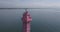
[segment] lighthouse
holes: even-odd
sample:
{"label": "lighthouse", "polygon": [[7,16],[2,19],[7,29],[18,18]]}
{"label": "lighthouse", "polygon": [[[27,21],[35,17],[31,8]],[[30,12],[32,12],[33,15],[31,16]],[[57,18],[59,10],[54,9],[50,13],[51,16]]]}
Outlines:
{"label": "lighthouse", "polygon": [[30,28],[31,24],[30,26],[32,19],[32,18],[26,8],[24,13],[23,14],[22,19],[23,25],[22,23],[23,27],[22,25],[22,31],[25,32],[30,32],[31,29]]}

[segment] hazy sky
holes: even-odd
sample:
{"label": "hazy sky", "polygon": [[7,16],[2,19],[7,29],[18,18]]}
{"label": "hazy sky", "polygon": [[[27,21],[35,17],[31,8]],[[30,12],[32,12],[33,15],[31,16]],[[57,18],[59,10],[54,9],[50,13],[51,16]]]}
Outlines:
{"label": "hazy sky", "polygon": [[32,8],[37,7],[41,8],[50,7],[60,7],[60,0],[0,0],[0,8],[21,8],[30,7],[28,8],[34,7]]}

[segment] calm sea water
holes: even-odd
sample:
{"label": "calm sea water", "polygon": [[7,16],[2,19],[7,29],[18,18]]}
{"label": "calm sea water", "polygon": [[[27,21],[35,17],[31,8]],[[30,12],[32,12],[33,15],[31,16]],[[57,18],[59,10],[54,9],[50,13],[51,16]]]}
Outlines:
{"label": "calm sea water", "polygon": [[[31,14],[33,21],[32,19],[31,26],[31,32],[60,32],[60,9],[28,9],[30,14]],[[22,23],[21,19],[23,12],[24,14],[24,9],[0,9],[0,32],[22,32]]]}

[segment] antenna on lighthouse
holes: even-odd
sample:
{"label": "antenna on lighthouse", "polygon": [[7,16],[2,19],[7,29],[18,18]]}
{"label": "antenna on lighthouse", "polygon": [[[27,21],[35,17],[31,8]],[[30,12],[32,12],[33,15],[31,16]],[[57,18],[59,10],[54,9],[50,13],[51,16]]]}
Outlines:
{"label": "antenna on lighthouse", "polygon": [[25,11],[28,11],[28,8],[25,8]]}
{"label": "antenna on lighthouse", "polygon": [[28,8],[25,8],[25,12],[28,13]]}

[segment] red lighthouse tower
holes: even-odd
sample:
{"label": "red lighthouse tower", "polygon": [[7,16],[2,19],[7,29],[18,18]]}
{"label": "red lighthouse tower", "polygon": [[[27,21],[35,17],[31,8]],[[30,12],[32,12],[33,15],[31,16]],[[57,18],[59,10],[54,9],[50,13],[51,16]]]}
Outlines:
{"label": "red lighthouse tower", "polygon": [[32,20],[31,16],[30,15],[27,10],[27,8],[23,15],[22,19],[23,23],[23,32],[30,32],[30,23]]}

